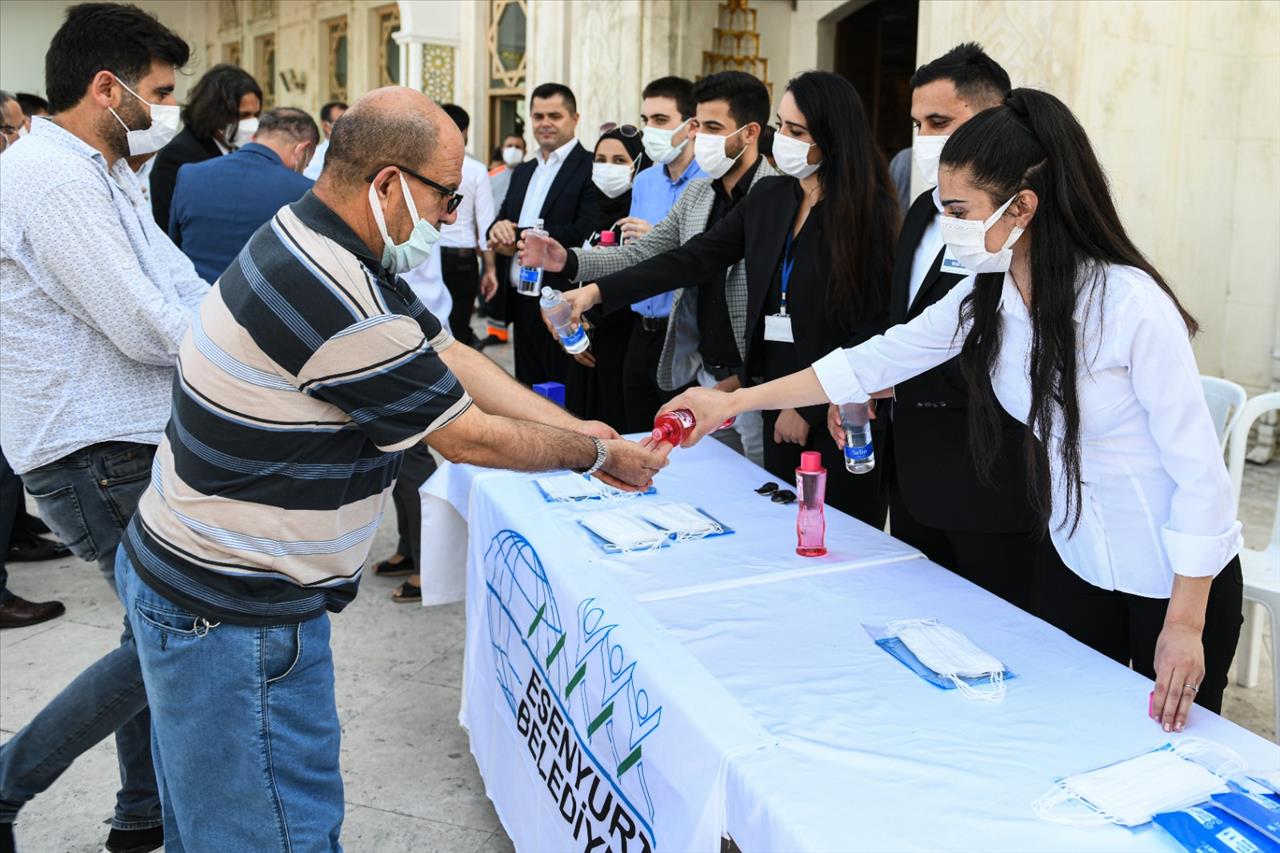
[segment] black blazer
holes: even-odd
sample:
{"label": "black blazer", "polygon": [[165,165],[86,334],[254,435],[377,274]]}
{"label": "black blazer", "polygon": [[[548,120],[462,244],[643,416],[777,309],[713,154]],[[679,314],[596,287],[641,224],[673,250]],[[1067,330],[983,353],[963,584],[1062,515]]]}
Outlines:
{"label": "black blazer", "polygon": [[[599,280],[603,311],[619,310],[639,300],[682,287],[695,287],[707,282],[722,282],[725,269],[745,258],[748,293],[745,351],[742,380],[749,383],[753,348],[758,345],[768,293],[783,256],[787,234],[793,223],[801,202],[801,189],[794,177],[763,177],[718,225],[673,250]],[[830,323],[824,298],[788,300],[797,357],[800,364],[810,364],[837,348],[851,346],[876,334],[885,325],[884,313],[859,319],[851,332],[842,332]],[[830,261],[825,252],[816,258],[820,281],[808,283],[805,287],[825,290]]]}
{"label": "black blazer", "polygon": [[[567,248],[579,247],[593,233],[599,217],[597,198],[591,179],[593,155],[580,144],[575,144],[557,173],[549,189],[540,213],[545,229],[552,238]],[[505,220],[518,223],[520,214],[530,182],[537,167],[537,159],[521,163],[513,170],[507,193],[496,215],[495,222]],[[567,277],[547,272],[543,278],[546,285],[562,290],[575,286]],[[498,254],[496,268],[500,284],[509,282],[511,258]],[[486,233],[494,224],[489,222]]]}
{"label": "black blazer", "polygon": [[[1026,427],[1001,410],[1002,444],[991,473],[993,488],[981,485],[969,446],[968,389],[957,358],[895,386],[890,442],[899,496],[917,521],[930,527],[971,532],[1011,533],[1035,530],[1037,526],[1027,499],[1023,444]],[[913,257],[925,231],[937,213],[930,190],[917,198],[907,213],[897,248],[890,300],[891,324],[907,323],[942,298],[965,276],[939,272],[944,250],[932,260],[914,301],[908,304]]]}
{"label": "black blazer", "polygon": [[200,162],[222,155],[214,139],[198,139],[189,128],[185,128],[156,155],[150,178],[150,195],[154,218],[162,230],[168,234],[170,207],[176,183],[178,168],[188,163]]}

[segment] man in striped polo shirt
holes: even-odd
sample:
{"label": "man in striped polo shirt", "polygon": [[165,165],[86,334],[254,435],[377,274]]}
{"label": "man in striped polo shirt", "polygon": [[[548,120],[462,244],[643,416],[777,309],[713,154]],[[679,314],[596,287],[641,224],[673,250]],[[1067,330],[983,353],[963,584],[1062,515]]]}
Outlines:
{"label": "man in striped polo shirt", "polygon": [[163,798],[166,841],[191,850],[336,849],[344,811],[328,615],[351,601],[404,450],[423,440],[450,460],[522,470],[579,469],[636,487],[646,486],[666,458],[619,438],[604,425],[582,423],[517,383],[484,356],[454,341],[397,275],[429,255],[439,224],[452,221],[463,158],[463,140],[452,121],[426,97],[407,88],[385,88],[359,99],[334,127],[323,173],[313,190],[260,228],[208,295],[180,348],[171,415],[146,492],[117,557],[117,582],[136,623],[137,647],[152,712],[157,776]]}

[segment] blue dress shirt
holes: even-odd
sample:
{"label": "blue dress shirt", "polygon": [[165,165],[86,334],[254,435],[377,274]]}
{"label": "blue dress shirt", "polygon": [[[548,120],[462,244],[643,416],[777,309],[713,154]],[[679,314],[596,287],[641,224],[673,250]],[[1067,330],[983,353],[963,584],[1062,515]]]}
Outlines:
{"label": "blue dress shirt", "polygon": [[[709,177],[697,164],[696,160],[691,160],[681,176],[674,180],[669,177],[663,164],[655,164],[639,173],[633,183],[630,216],[643,219],[653,225],[663,220],[692,180]],[[644,317],[667,317],[670,313],[675,294],[669,292],[632,304],[632,310]]]}

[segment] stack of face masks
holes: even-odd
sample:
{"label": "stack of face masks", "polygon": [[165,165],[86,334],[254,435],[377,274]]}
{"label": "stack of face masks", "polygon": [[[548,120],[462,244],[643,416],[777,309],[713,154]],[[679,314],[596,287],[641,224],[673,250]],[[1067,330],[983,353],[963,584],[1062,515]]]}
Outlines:
{"label": "stack of face masks", "polygon": [[534,483],[549,502],[575,502],[587,500],[625,499],[637,496],[639,493],[630,493],[603,485],[599,480],[568,472],[534,478]]}
{"label": "stack of face masks", "polygon": [[649,523],[675,537],[676,541],[685,541],[723,533],[724,527],[688,503],[660,503],[638,507],[637,512]]}
{"label": "stack of face masks", "polygon": [[661,547],[669,543],[670,537],[668,533],[653,526],[640,518],[628,507],[589,513],[578,519],[579,523],[597,536],[605,553],[624,553]]}
{"label": "stack of face masks", "polygon": [[1125,826],[1137,826],[1149,822],[1157,813],[1173,811],[1206,802],[1213,794],[1227,792],[1225,777],[1241,772],[1245,766],[1239,755],[1225,746],[1197,738],[1185,738],[1180,741],[1098,769],[1059,779],[1047,793],[1032,803],[1033,810],[1040,819],[1061,824],[1089,826],[1113,823]]}
{"label": "stack of face masks", "polygon": [[[967,698],[995,702],[1005,698],[1006,669],[1003,663],[974,644],[963,634],[933,619],[913,619],[890,622],[886,627],[887,636],[876,643],[936,686],[956,689]],[[921,672],[901,654],[897,644],[905,647],[935,678]],[[985,684],[990,687],[980,689]]]}

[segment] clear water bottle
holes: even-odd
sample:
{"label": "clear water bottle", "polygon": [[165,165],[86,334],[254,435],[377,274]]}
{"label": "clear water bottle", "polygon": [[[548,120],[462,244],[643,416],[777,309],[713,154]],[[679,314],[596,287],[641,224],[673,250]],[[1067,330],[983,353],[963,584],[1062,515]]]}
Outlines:
{"label": "clear water bottle", "polygon": [[572,307],[564,300],[561,292],[549,287],[542,287],[541,292],[540,307],[543,315],[556,331],[557,336],[566,352],[573,354],[581,353],[589,347],[590,342],[583,326],[579,325],[576,329],[571,328]]}
{"label": "clear water bottle", "polygon": [[866,403],[848,403],[840,406],[841,419],[845,437],[844,456],[846,469],[851,473],[858,474],[868,473],[874,469],[875,461],[870,422],[870,402]]}
{"label": "clear water bottle", "polygon": [[[533,296],[538,296],[542,290],[543,272],[543,267],[537,267],[521,266],[519,273],[517,291],[520,295]],[[543,229],[544,221],[540,219],[536,219],[532,228],[525,229],[525,233],[533,233],[546,236],[547,232]]]}

